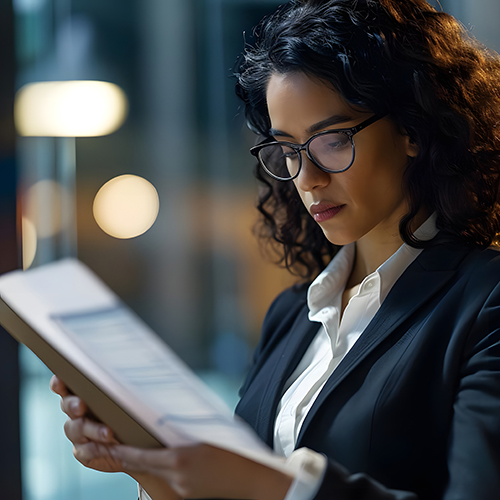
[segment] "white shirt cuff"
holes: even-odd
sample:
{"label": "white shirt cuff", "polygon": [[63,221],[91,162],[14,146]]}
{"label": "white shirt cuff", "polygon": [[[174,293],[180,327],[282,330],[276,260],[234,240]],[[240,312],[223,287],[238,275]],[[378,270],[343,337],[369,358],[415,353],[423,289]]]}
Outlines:
{"label": "white shirt cuff", "polygon": [[318,492],[320,486],[327,467],[327,461],[326,457],[307,448],[300,448],[292,453],[286,462],[290,465],[294,472],[294,479],[286,495],[284,500],[312,500]]}
{"label": "white shirt cuff", "polygon": [[139,483],[138,486],[139,500],[152,500],[150,496],[147,493],[142,487]]}

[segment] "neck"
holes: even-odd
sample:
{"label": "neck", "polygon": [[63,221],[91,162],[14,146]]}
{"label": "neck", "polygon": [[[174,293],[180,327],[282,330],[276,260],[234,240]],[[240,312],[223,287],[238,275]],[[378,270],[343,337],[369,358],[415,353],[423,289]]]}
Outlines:
{"label": "neck", "polygon": [[356,242],[356,252],[354,264],[352,272],[348,281],[348,287],[354,286],[362,282],[365,277],[372,273],[384,262],[392,255],[396,252],[403,242],[397,232],[396,235],[392,234],[384,241],[370,242],[366,236]]}
{"label": "neck", "polygon": [[[382,223],[364,236],[356,241],[356,254],[352,272],[347,284],[347,288],[352,287],[362,282],[365,277],[372,273],[391,256],[396,252],[403,243],[399,231],[399,219]],[[412,224],[412,231],[414,231],[427,219],[427,214],[422,210],[414,220]]]}

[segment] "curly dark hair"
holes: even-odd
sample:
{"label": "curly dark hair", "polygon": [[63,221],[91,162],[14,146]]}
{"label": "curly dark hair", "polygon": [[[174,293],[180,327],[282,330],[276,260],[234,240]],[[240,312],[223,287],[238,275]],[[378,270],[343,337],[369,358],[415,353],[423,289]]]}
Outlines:
{"label": "curly dark hair", "polygon": [[[471,37],[460,23],[447,13],[437,11],[424,0],[297,0],[282,6],[256,28],[256,45],[245,49],[236,72],[236,93],[244,102],[248,127],[261,136],[269,136],[270,122],[266,102],[266,87],[271,75],[299,71],[326,82],[348,102],[377,114],[388,115],[418,148],[418,156],[410,158],[405,173],[403,187],[410,209],[400,222],[400,233],[404,242],[421,249],[427,243],[414,238],[410,224],[422,207],[437,214],[437,226],[444,235],[483,248],[497,242],[500,231],[499,190],[500,154],[500,58]],[[260,237],[279,246],[279,262],[308,280],[321,270],[338,249],[329,242],[305,209],[292,182],[274,181],[258,167],[255,174],[262,184],[257,206],[262,216]]]}

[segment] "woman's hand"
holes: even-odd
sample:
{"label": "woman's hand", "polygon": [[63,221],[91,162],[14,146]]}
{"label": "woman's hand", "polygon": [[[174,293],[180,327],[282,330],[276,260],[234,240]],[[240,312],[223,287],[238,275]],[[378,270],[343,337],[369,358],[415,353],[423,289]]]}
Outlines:
{"label": "woman's hand", "polygon": [[164,449],[142,449],[120,445],[112,447],[110,451],[115,460],[120,463],[124,471],[132,475],[140,473],[163,479],[181,498],[221,498],[271,500],[280,500],[284,498],[292,481],[292,477],[228,451],[204,444],[197,444],[192,446]]}
{"label": "woman's hand", "polygon": [[[54,375],[50,383],[51,390],[61,396],[61,409],[69,417],[64,426],[65,434],[73,444],[73,451],[75,458],[85,466],[103,472],[125,472],[122,467],[121,461],[114,458],[110,451],[118,442],[114,437],[112,431],[106,426],[88,417],[88,408],[82,399],[70,393],[64,383]],[[163,479],[143,473],[137,474],[130,474],[136,481],[140,483],[154,500],[182,500]]]}
{"label": "woman's hand", "polygon": [[64,426],[65,433],[68,438],[73,444],[74,457],[86,467],[105,472],[121,472],[120,463],[115,460],[110,453],[110,445],[118,444],[118,441],[114,438],[113,433],[108,427],[87,417],[88,409],[85,403],[77,396],[70,393],[65,385],[61,380],[55,376],[51,378],[50,386],[53,392],[61,396],[61,406],[62,410],[69,417]]}
{"label": "woman's hand", "polygon": [[183,498],[235,498],[280,500],[284,498],[292,481],[291,477],[228,451],[202,444],[178,448],[149,450],[120,445],[108,427],[89,418],[87,405],[78,397],[70,393],[62,381],[54,376],[51,381],[51,389],[61,397],[61,408],[69,417],[64,426],[66,435],[73,444],[74,455],[84,466],[104,472],[125,472],[139,482],[154,500],[179,500]]}

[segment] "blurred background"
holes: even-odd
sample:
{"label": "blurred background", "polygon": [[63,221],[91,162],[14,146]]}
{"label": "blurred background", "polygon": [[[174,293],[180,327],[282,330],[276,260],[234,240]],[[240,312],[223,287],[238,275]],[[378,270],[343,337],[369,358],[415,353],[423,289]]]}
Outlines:
{"label": "blurred background", "polygon": [[[1,68],[0,95],[0,237],[2,242],[0,272],[22,267],[26,269],[68,256],[76,256],[89,266],[211,386],[232,406],[259,334],[260,324],[271,299],[294,280],[262,258],[252,233],[256,187],[252,174],[253,162],[247,150],[253,143],[252,134],[245,129],[243,115],[233,91],[232,68],[246,41],[252,43],[252,27],[281,1],[263,0],[1,0],[0,5]],[[72,457],[70,444],[64,439],[58,400],[48,389],[49,371],[28,351],[19,347],[5,332],[0,332],[0,390],[3,406],[0,457],[0,484],[4,498],[31,500],[136,500],[136,485],[122,474],[108,475],[83,469]],[[495,50],[500,50],[500,3],[496,0],[442,0],[440,6],[461,20],[473,35]],[[12,111],[16,98],[16,130]],[[114,85],[95,85],[96,80]]]}

